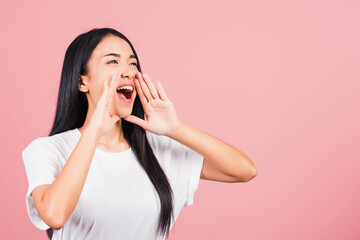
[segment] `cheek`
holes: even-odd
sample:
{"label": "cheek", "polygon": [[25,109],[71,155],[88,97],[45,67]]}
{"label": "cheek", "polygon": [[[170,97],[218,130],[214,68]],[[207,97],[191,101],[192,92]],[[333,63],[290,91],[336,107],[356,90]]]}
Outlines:
{"label": "cheek", "polygon": [[92,80],[88,86],[89,88],[89,95],[93,102],[96,104],[100,98],[102,94],[103,90],[103,86],[104,82],[97,81],[96,83],[92,78]]}
{"label": "cheek", "polygon": [[[104,87],[104,83],[106,79],[108,80],[108,84],[110,84],[112,79],[112,76],[116,73],[115,69],[110,71],[107,69],[96,68],[96,70],[92,69],[94,70],[91,73],[89,88],[90,93],[91,97],[95,103],[97,103],[101,96],[103,92]],[[114,98],[116,97],[114,94]]]}

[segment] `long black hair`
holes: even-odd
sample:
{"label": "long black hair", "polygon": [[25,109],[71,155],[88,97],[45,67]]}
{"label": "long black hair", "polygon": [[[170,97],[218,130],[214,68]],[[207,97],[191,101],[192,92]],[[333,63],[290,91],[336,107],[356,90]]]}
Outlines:
{"label": "long black hair", "polygon": [[[89,70],[87,64],[93,51],[105,36],[110,35],[118,36],[126,41],[130,46],[138,62],[138,69],[141,73],[140,62],[134,48],[129,40],[121,33],[111,28],[95,28],[76,37],[67,49],[64,59],[58,96],[55,119],[49,136],[73,129],[83,127],[88,109],[88,104],[86,94],[78,89],[80,75],[87,75]],[[173,193],[167,177],[159,164],[147,139],[145,130],[141,127],[128,121],[121,119],[121,124],[125,138],[131,147],[138,161],[147,174],[158,194],[161,201],[161,209],[159,223],[157,229],[157,234],[160,230],[162,235],[166,234],[167,239],[170,229],[171,217],[174,217],[173,208]],[[138,95],[135,99],[131,115],[132,114],[144,120],[144,111]],[[49,227],[46,231],[49,238],[51,239],[53,234],[53,229]]]}

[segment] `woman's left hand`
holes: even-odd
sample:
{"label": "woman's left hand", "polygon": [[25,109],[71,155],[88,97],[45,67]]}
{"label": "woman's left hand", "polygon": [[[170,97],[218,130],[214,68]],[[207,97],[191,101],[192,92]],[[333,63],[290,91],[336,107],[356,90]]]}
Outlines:
{"label": "woman's left hand", "polygon": [[143,107],[146,118],[146,120],[140,119],[138,116],[130,115],[124,118],[127,121],[131,122],[140,126],[144,129],[148,131],[152,132],[158,135],[168,135],[176,129],[180,125],[180,121],[176,113],[173,103],[168,99],[162,86],[158,80],[156,88],[155,87],[147,73],[143,75],[139,72],[138,72],[134,81],[135,83],[136,89]]}

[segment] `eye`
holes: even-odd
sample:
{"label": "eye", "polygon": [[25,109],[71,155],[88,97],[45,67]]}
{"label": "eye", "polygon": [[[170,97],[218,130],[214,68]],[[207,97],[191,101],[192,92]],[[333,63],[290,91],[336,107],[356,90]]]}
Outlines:
{"label": "eye", "polygon": [[[106,63],[109,64],[112,62],[118,63],[117,62],[116,60],[112,60]],[[136,62],[134,62],[130,64],[134,64],[134,66],[138,66]]]}
{"label": "eye", "polygon": [[107,63],[108,64],[114,61],[117,63],[117,61],[116,60],[112,60]]}

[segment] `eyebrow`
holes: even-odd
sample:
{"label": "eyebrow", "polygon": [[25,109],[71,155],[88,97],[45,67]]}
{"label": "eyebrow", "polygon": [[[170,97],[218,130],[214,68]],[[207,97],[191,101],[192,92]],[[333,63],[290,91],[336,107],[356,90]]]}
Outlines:
{"label": "eyebrow", "polygon": [[[120,54],[116,53],[107,53],[109,54],[106,54],[102,57],[110,56],[114,56],[119,58],[122,56]],[[129,59],[133,58],[137,59],[135,55],[131,55],[130,54]]]}

